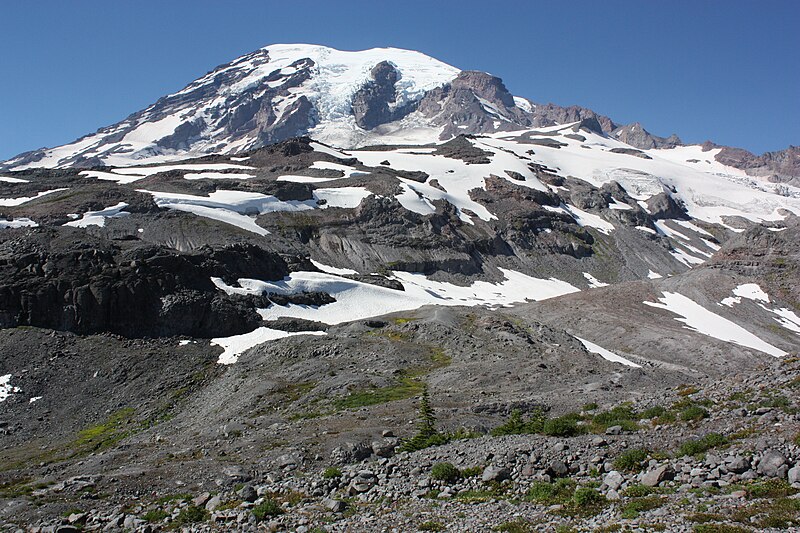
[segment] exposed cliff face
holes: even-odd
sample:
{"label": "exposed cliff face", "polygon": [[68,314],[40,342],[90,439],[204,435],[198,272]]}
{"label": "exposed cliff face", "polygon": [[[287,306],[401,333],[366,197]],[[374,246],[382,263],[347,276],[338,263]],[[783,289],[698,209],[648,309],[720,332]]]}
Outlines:
{"label": "exposed cliff face", "polygon": [[[728,147],[722,147],[719,153],[715,156],[716,160],[726,165],[745,170],[748,174],[759,177],[767,177],[772,181],[789,184],[795,186],[800,185],[800,147],[791,146],[785,150],[770,152],[757,156],[744,149]],[[719,148],[712,143],[708,142],[703,145],[706,149]]]}
{"label": "exposed cliff face", "polygon": [[680,138],[675,134],[665,138],[653,135],[646,130],[639,122],[628,125],[617,127],[610,132],[613,137],[638,149],[673,148],[683,144]]}
{"label": "exposed cliff face", "polygon": [[51,230],[30,235],[24,241],[7,234],[0,244],[0,327],[34,326],[85,334],[108,332],[134,337],[188,335],[200,337],[229,336],[251,331],[261,322],[251,303],[218,293],[210,280],[213,276],[234,280],[244,276],[278,279],[289,272],[285,263],[276,255],[254,247],[236,245],[218,249],[206,248],[194,254],[180,254],[162,247],[132,246],[82,234],[83,230],[65,231]]}
{"label": "exposed cliff face", "polygon": [[380,125],[400,119],[408,112],[407,108],[392,109],[396,103],[396,89],[395,85],[400,77],[399,73],[392,64],[387,61],[382,61],[371,70],[372,80],[365,83],[354,95],[352,109],[356,124],[366,130],[371,130]]}

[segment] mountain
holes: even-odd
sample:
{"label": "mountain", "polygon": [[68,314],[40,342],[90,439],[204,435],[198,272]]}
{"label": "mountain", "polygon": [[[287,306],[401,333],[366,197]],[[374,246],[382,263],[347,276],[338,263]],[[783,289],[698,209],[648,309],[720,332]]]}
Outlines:
{"label": "mountain", "polygon": [[[416,52],[392,49],[346,52],[308,45],[273,45],[224,65],[122,122],[63,147],[32,152],[7,162],[0,177],[0,522],[3,526],[147,531],[181,527],[298,530],[442,529],[485,530],[536,520],[547,530],[570,523],[591,529],[618,524],[691,530],[684,499],[706,489],[702,502],[716,509],[710,521],[756,527],[797,526],[789,510],[800,450],[796,389],[800,374],[800,191],[791,178],[797,149],[757,157],[735,149],[654,136],[637,123],[624,127],[585,108],[538,104],[511,94],[497,76],[453,68]],[[441,480],[433,465],[445,461],[462,470]]]}
{"label": "mountain", "polygon": [[[426,143],[455,137],[459,134],[479,134],[585,121],[596,129],[638,149],[672,148],[683,144],[675,134],[665,139],[647,132],[641,124],[618,125],[609,118],[582,107],[534,103],[530,100],[511,95],[499,78],[482,72],[462,71],[417,52],[391,48],[349,52],[318,45],[270,45],[219,67],[180,90],[119,122],[63,146],[27,152],[0,164],[0,171],[42,167],[85,167],[167,161],[213,153],[233,154],[303,135],[346,148],[382,143]],[[721,162],[757,176],[790,183],[799,178],[796,150],[790,149],[757,157],[743,150],[728,147]]]}

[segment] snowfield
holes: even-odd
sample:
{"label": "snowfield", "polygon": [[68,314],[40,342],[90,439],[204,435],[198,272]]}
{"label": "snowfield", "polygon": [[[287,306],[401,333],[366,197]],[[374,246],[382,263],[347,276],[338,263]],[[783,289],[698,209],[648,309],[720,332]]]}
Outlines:
{"label": "snowfield", "polygon": [[659,298],[657,302],[644,302],[645,305],[666,310],[679,316],[676,320],[685,324],[686,328],[697,332],[726,342],[730,342],[760,351],[776,357],[786,356],[786,352],[762,340],[735,323],[706,309],[689,298],[678,293],[662,292],[663,296]]}
{"label": "snowfield", "polygon": [[123,209],[129,205],[123,201],[113,206],[97,211],[91,211],[87,212],[79,219],[68,222],[63,225],[68,226],[83,228],[90,226],[95,226],[104,227],[106,222],[106,218],[120,218],[131,215]]}
{"label": "snowfield", "polygon": [[577,337],[575,338],[580,341],[589,352],[597,354],[608,361],[615,362],[634,368],[641,368],[641,365],[635,363],[621,356],[603,348],[587,340]]}
{"label": "snowfield", "polygon": [[[337,301],[320,307],[301,305],[273,306],[258,311],[265,321],[286,317],[304,319],[333,325],[401,311],[417,309],[425,305],[468,306],[482,305],[492,308],[527,301],[537,301],[579,291],[576,287],[557,279],[537,279],[515,271],[500,269],[506,280],[497,284],[478,281],[467,287],[430,280],[422,274],[394,271],[392,276],[403,284],[404,292],[344,278],[337,274],[312,272],[294,272],[284,280],[273,282],[248,279],[239,279],[239,287],[228,286],[219,278],[212,278],[212,282],[221,290],[229,294],[277,294],[286,295],[305,292],[326,292]],[[223,339],[214,339],[214,343],[225,348],[224,360],[229,361],[247,349],[263,342],[284,336],[270,337],[279,334],[262,327],[260,332]],[[346,275],[349,271],[315,263],[327,271],[340,271]]]}

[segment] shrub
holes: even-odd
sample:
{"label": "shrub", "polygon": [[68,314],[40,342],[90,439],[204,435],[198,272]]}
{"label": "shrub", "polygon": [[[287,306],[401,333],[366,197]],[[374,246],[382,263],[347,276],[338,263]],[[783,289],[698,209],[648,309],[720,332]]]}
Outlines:
{"label": "shrub", "polygon": [[431,476],[433,479],[443,481],[447,483],[452,483],[458,480],[461,476],[460,470],[452,464],[448,462],[441,463],[438,463],[433,466],[431,470]]}
{"label": "shrub", "polygon": [[445,527],[442,523],[434,521],[427,521],[418,525],[418,531],[431,531],[436,532],[441,531],[445,531]]}
{"label": "shrub", "polygon": [[205,509],[194,505],[189,505],[189,506],[180,511],[173,524],[179,526],[206,521],[210,515]]}
{"label": "shrub", "polygon": [[698,388],[694,386],[684,384],[684,385],[679,386],[677,394],[680,396],[688,396],[699,392]]}
{"label": "shrub", "polygon": [[143,516],[143,519],[149,523],[153,523],[162,521],[168,516],[169,516],[167,512],[162,509],[155,509],[147,511]]}
{"label": "shrub", "polygon": [[634,484],[625,489],[622,494],[627,497],[641,497],[648,496],[652,494],[658,490],[653,487],[648,486],[640,484]]}
{"label": "shrub", "polygon": [[630,471],[637,471],[641,470],[642,462],[648,458],[649,454],[649,450],[642,448],[636,448],[634,449],[628,450],[619,455],[613,462],[616,469]]}
{"label": "shrub", "polygon": [[726,524],[698,524],[693,528],[694,533],[749,533],[751,530],[740,527]]}
{"label": "shrub", "polygon": [[680,447],[678,451],[679,456],[689,455],[692,456],[701,454],[712,448],[724,445],[728,443],[728,439],[725,436],[718,433],[710,433],[697,440],[690,440],[683,443]]}
{"label": "shrub", "polygon": [[519,409],[514,409],[511,413],[509,419],[503,424],[492,430],[491,435],[496,436],[538,433],[542,432],[545,422],[546,417],[541,409],[536,409],[531,412],[527,420],[523,420],[522,414]]}
{"label": "shrub", "polygon": [[325,479],[335,479],[341,477],[342,473],[341,469],[337,467],[329,467],[324,470],[322,477]]}
{"label": "shrub", "polygon": [[672,423],[677,420],[676,415],[673,411],[666,411],[665,413],[656,418],[656,422],[659,424],[663,424]]}
{"label": "shrub", "polygon": [[769,479],[765,481],[753,484],[747,487],[747,494],[748,498],[777,498],[790,496],[800,491],[791,487],[787,480],[779,479]]}
{"label": "shrub", "polygon": [[575,482],[567,478],[562,478],[553,483],[541,481],[534,482],[529,489],[526,495],[527,500],[545,504],[550,504],[565,503],[572,497],[574,492]]}
{"label": "shrub", "polygon": [[680,413],[680,419],[684,421],[698,421],[708,417],[709,415],[708,411],[702,407],[697,405],[693,405],[686,408]]}
{"label": "shrub", "polygon": [[493,528],[493,531],[509,533],[528,533],[534,531],[532,524],[528,521],[520,518],[513,521],[505,522]]}
{"label": "shrub", "polygon": [[665,502],[662,498],[653,496],[653,497],[638,498],[630,501],[621,507],[621,517],[625,519],[634,519],[638,517],[641,512],[652,510],[662,506]]}
{"label": "shrub", "polygon": [[639,418],[637,414],[629,405],[623,404],[624,405],[617,406],[608,411],[602,412],[594,416],[593,421],[599,424],[608,425],[614,425],[620,421],[627,420],[635,420]]}
{"label": "shrub", "polygon": [[579,487],[574,491],[573,500],[574,504],[579,507],[587,507],[595,505],[604,501],[603,495],[593,488],[585,487]]}
{"label": "shrub", "polygon": [[578,435],[581,431],[577,424],[577,421],[575,417],[570,415],[563,415],[565,416],[546,420],[544,423],[542,431],[545,435],[563,437],[570,437]]}
{"label": "shrub", "polygon": [[588,403],[584,405],[583,404],[582,410],[585,411],[591,411],[595,410],[599,407],[597,403],[591,402],[593,403]]}
{"label": "shrub", "polygon": [[667,413],[667,409],[662,406],[655,406],[650,408],[649,408],[640,413],[639,418],[644,419],[651,419],[655,418],[662,417]]}
{"label": "shrub", "polygon": [[483,468],[479,466],[475,466],[473,467],[469,467],[461,470],[461,476],[464,478],[469,478],[478,476],[482,474]]}
{"label": "shrub", "polygon": [[252,512],[258,521],[262,521],[269,517],[274,517],[284,513],[283,509],[278,502],[270,498],[264,499],[264,501],[252,508]]}

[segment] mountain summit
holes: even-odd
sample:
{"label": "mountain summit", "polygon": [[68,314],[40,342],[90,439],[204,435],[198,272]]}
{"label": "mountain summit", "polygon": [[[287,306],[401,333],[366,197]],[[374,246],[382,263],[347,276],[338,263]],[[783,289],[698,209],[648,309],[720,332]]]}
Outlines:
{"label": "mountain summit", "polygon": [[5,170],[38,167],[93,166],[148,161],[152,162],[211,153],[235,154],[304,134],[345,148],[380,142],[423,143],[447,139],[462,133],[474,134],[519,129],[594,119],[598,130],[609,132],[618,127],[611,120],[579,107],[540,106],[510,93],[499,78],[482,72],[463,71],[420,53],[396,48],[379,48],[361,51],[342,51],[322,46],[297,44],[267,46],[223,65],[122,121],[61,147],[30,151],[0,165]]}
{"label": "mountain summit", "polygon": [[[66,145],[23,153],[0,165],[0,170],[101,166],[160,162],[215,153],[235,154],[303,135],[347,149],[373,144],[421,144],[450,139],[460,134],[481,134],[584,121],[582,125],[626,143],[637,149],[672,148],[683,144],[676,134],[666,138],[651,134],[638,122],[624,126],[585,107],[538,104],[510,93],[500,78],[480,71],[463,71],[419,52],[394,48],[377,48],[360,51],[343,51],[324,46],[304,44],[272,44],[221,66],[122,121]],[[792,149],[756,156],[742,149],[725,148],[721,162],[760,177],[768,177],[797,185],[800,181],[800,160]]]}

